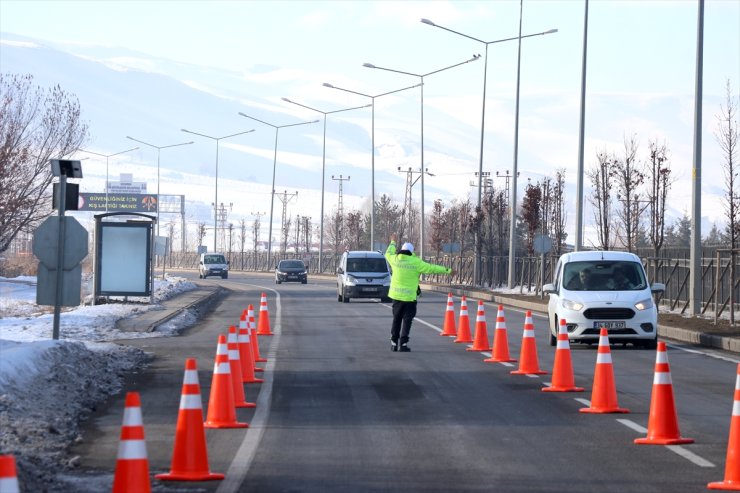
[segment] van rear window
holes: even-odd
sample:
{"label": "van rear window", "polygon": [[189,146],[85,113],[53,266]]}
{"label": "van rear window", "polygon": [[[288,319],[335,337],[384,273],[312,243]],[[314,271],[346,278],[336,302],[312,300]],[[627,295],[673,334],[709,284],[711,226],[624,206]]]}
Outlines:
{"label": "van rear window", "polygon": [[624,261],[581,261],[565,263],[563,275],[563,287],[568,290],[585,291],[619,291],[642,290],[647,287],[647,283],[642,265],[636,262]]}

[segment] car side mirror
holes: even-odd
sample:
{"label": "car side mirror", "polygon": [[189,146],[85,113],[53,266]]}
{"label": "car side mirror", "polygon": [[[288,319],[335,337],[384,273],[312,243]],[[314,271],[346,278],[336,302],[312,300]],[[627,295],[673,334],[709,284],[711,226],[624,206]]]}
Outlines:
{"label": "car side mirror", "polygon": [[658,282],[651,284],[651,293],[661,293],[665,291],[665,284],[663,283],[656,283]]}
{"label": "car side mirror", "polygon": [[554,284],[548,283],[550,284],[547,284],[543,285],[543,292],[546,294],[556,293],[557,291]]}
{"label": "car side mirror", "polygon": [[337,274],[343,274],[344,272],[342,268],[340,267],[339,266],[336,270]]}

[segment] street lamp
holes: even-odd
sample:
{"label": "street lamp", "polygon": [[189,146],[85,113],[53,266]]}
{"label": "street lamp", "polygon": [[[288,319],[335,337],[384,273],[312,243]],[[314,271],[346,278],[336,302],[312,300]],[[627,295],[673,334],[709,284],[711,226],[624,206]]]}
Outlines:
{"label": "street lamp", "polygon": [[273,217],[274,207],[275,183],[277,150],[279,129],[284,128],[320,122],[316,120],[285,125],[275,125],[245,114],[239,111],[239,115],[259,122],[274,128],[275,130],[275,139],[274,158],[272,180],[271,199],[270,216],[268,245],[268,254],[267,263],[268,269],[271,264],[272,236]]}
{"label": "street lamp", "polygon": [[113,154],[103,154],[83,149],[80,149],[80,151],[99,156],[106,158],[106,183],[105,188],[106,200],[105,209],[108,213],[108,200],[109,178],[109,158],[112,157],[139,149],[139,147],[135,147],[127,150],[118,152]]}
{"label": "street lamp", "polygon": [[323,133],[322,171],[321,190],[321,204],[320,227],[320,242],[318,268],[319,273],[323,273],[322,266],[323,250],[324,228],[324,202],[325,180],[325,168],[326,146],[326,118],[328,114],[330,114],[342,112],[370,107],[372,105],[367,105],[330,111],[323,111],[291,100],[287,98],[283,97],[283,101],[297,105],[324,114]]}
{"label": "street lamp", "polygon": [[181,131],[187,133],[199,136],[213,140],[216,142],[216,156],[215,179],[215,189],[214,212],[214,253],[218,251],[217,247],[218,225],[218,172],[219,150],[219,141],[228,138],[253,132],[253,129],[221,137],[215,137],[191,131],[182,128]]}
{"label": "street lamp", "polygon": [[186,142],[175,144],[163,146],[157,146],[137,139],[130,136],[126,136],[126,138],[140,143],[153,148],[157,148],[157,157],[158,155],[157,164],[157,212],[156,216],[157,222],[157,236],[159,236],[160,226],[159,216],[160,210],[160,153],[161,149],[186,145],[193,144],[193,141]]}
{"label": "street lamp", "polygon": [[[420,81],[421,107],[421,169],[424,169],[425,164],[424,157],[424,124],[423,120],[424,114],[424,77],[438,73],[479,59],[481,55],[474,55],[469,59],[459,63],[423,74],[418,74],[376,66],[370,63],[363,63],[364,67],[388,71],[412,76],[419,77]],[[424,173],[421,173],[421,218],[420,243],[419,255],[423,260],[425,239],[425,216]]]}
{"label": "street lamp", "polygon": [[370,98],[372,102],[371,107],[372,107],[371,142],[372,149],[371,166],[371,214],[370,237],[370,250],[374,249],[374,234],[375,212],[375,145],[374,138],[375,134],[374,130],[375,98],[418,87],[422,84],[418,84],[411,86],[375,95],[370,95],[338,87],[328,83],[323,83],[323,86],[359,95]]}
{"label": "street lamp", "polygon": [[[494,44],[514,40],[520,40],[526,38],[559,32],[557,29],[551,29],[547,31],[525,35],[521,35],[521,9],[520,11],[520,29],[519,36],[491,41],[486,41],[439,25],[427,19],[421,19],[422,23],[445,30],[450,32],[484,44],[485,48],[482,113],[480,147],[479,174],[483,172],[483,160],[485,117],[487,69],[488,48],[490,44]],[[512,287],[513,277],[512,270],[514,263],[514,245],[516,190],[517,162],[515,149],[515,154],[513,174],[513,183],[512,206],[510,212],[510,218],[511,222],[510,229],[509,287]],[[480,280],[480,240],[478,232],[476,230],[475,241],[474,283],[478,284]],[[515,132],[518,132],[519,80],[519,68],[517,71],[517,94],[516,98],[517,116],[517,120]],[[478,191],[478,207],[481,208],[482,194],[481,182],[479,182]],[[514,138],[518,141],[518,136]]]}

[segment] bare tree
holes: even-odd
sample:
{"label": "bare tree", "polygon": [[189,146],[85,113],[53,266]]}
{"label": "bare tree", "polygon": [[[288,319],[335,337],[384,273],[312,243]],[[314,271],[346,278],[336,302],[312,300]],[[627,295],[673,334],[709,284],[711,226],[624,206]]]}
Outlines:
{"label": "bare tree", "polygon": [[197,224],[197,227],[196,232],[198,243],[198,249],[200,250],[203,245],[203,241],[205,237],[207,232],[206,229],[206,223],[202,222],[201,222]]}
{"label": "bare tree", "polygon": [[430,245],[438,257],[442,250],[442,245],[445,239],[445,230],[446,228],[444,210],[444,202],[440,199],[434,200],[432,216],[430,226]]}
{"label": "bare tree", "polygon": [[559,256],[563,253],[563,248],[565,245],[567,234],[565,231],[565,227],[567,220],[567,214],[564,203],[565,177],[565,168],[556,171],[555,179],[553,184],[552,213],[551,230],[552,232],[555,254]]}
{"label": "bare tree", "polygon": [[344,221],[347,245],[350,250],[356,250],[361,248],[364,232],[363,217],[363,213],[359,211],[348,212]]}
{"label": "bare tree", "polygon": [[723,168],[725,177],[726,193],[724,201],[726,216],[728,220],[727,233],[731,249],[737,247],[739,229],[740,201],[737,190],[738,160],[738,148],[739,137],[737,116],[738,102],[733,96],[730,81],[726,81],[726,102],[724,106],[720,106],[720,113],[717,117],[717,128],[714,134],[723,155]]}
{"label": "bare tree", "polygon": [[597,247],[603,250],[609,250],[613,244],[613,240],[611,236],[612,230],[612,217],[613,219],[611,188],[611,181],[614,174],[615,160],[614,155],[608,154],[605,149],[604,151],[597,152],[597,166],[585,172],[591,182],[593,188],[591,195],[587,198],[594,208],[594,217],[596,222],[597,234]]}
{"label": "bare tree", "polygon": [[15,237],[21,232],[30,232],[51,212],[50,187],[53,178],[48,161],[52,158],[61,158],[80,148],[88,136],[88,126],[81,121],[81,109],[78,99],[58,86],[47,89],[35,86],[31,75],[0,74],[0,212],[0,252],[7,250]]}
{"label": "bare tree", "polygon": [[[646,202],[640,200],[639,190],[645,179],[645,174],[642,170],[642,166],[637,156],[639,146],[635,136],[624,138],[624,157],[615,160],[614,173],[616,185],[618,193],[617,197],[621,204],[617,209],[616,215],[622,227],[624,234],[622,241],[629,252],[633,252],[637,244],[637,238],[640,226],[640,214],[647,206]],[[641,207],[641,203],[646,204]]]}
{"label": "bare tree", "polygon": [[524,195],[521,208],[522,212],[522,221],[526,227],[525,247],[529,255],[534,254],[534,236],[540,229],[542,197],[542,189],[538,186],[528,183]]}
{"label": "bare tree", "polygon": [[653,249],[654,256],[658,257],[666,236],[665,213],[668,193],[674,181],[671,177],[670,163],[666,144],[659,145],[653,141],[649,141],[649,161],[647,167],[647,175],[651,189],[647,193],[649,212],[649,226],[648,237]]}

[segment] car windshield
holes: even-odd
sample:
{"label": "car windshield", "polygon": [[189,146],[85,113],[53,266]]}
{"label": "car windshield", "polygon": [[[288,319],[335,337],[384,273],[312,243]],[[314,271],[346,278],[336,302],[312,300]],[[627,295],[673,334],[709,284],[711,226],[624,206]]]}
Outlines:
{"label": "car windshield", "polygon": [[207,264],[224,264],[226,263],[225,258],[221,255],[208,255],[204,256],[204,263]]}
{"label": "car windshield", "polygon": [[282,261],[280,262],[278,267],[279,269],[290,268],[298,268],[302,269],[305,267],[302,261],[298,260],[290,260],[288,261]]}
{"label": "car windshield", "polygon": [[384,258],[349,258],[347,261],[347,272],[360,272],[383,273],[388,273],[388,268]]}
{"label": "car windshield", "polygon": [[646,288],[647,283],[642,265],[636,262],[628,261],[619,261],[600,260],[596,261],[588,261],[570,262],[565,264],[563,276],[563,287],[568,290],[583,291],[619,291],[642,290]]}

